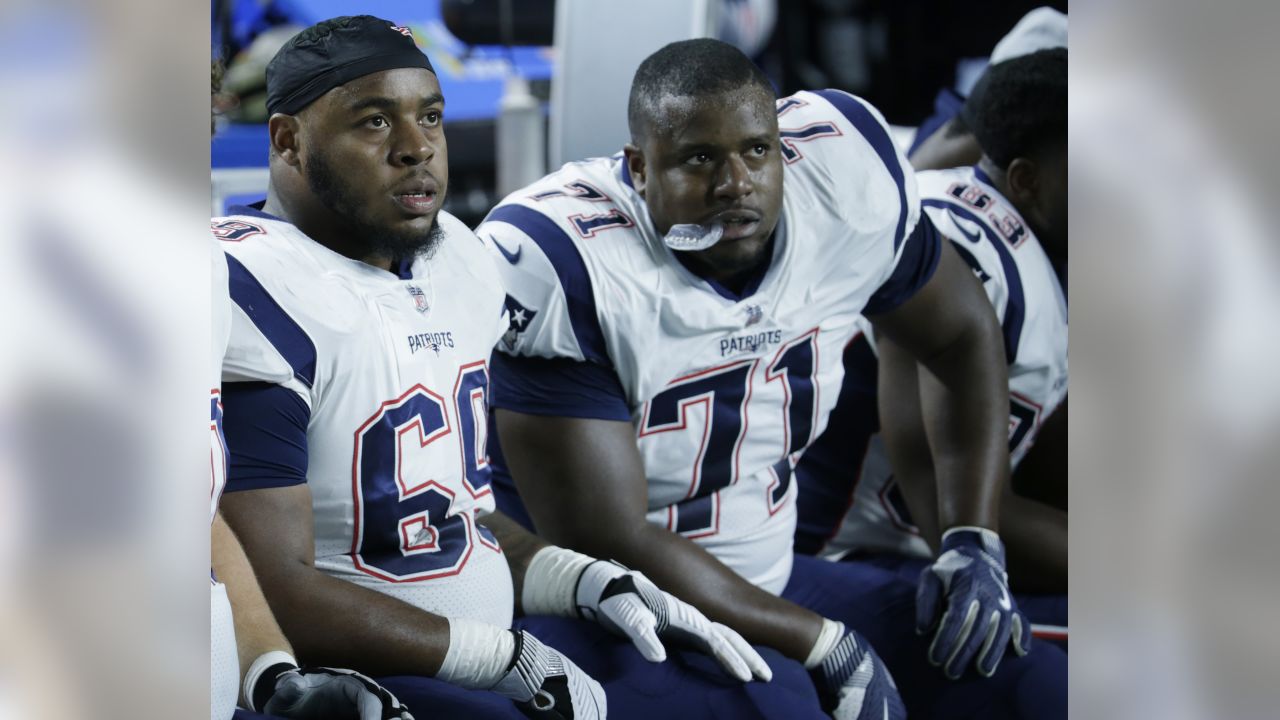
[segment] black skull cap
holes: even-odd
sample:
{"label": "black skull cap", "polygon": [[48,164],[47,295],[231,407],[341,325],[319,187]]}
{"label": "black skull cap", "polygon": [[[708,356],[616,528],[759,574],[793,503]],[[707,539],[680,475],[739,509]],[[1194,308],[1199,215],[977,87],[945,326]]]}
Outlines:
{"label": "black skull cap", "polygon": [[269,63],[266,70],[267,92],[267,108],[269,113],[295,114],[335,87],[373,73],[400,68],[422,68],[435,72],[429,60],[417,46],[409,29],[370,15],[338,17],[323,21],[303,30],[286,42]]}

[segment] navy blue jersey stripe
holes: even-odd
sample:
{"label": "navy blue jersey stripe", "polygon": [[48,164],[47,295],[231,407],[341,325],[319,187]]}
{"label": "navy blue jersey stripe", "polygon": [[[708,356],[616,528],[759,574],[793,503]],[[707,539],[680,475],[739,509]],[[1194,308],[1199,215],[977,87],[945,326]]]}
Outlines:
{"label": "navy blue jersey stripe", "polygon": [[951,243],[953,248],[965,263],[976,273],[981,275],[980,280],[985,283],[987,277],[987,273],[975,256],[958,241],[952,240]]}
{"label": "navy blue jersey stripe", "polygon": [[299,381],[310,389],[314,382],[317,360],[317,352],[314,344],[306,333],[271,296],[256,278],[232,254],[226,254],[229,272],[229,288],[231,297],[288,363]]}
{"label": "navy blue jersey stripe", "polygon": [[622,155],[620,161],[621,168],[620,173],[622,182],[628,187],[634,190],[634,186],[628,164],[625,155]]}
{"label": "navy blue jersey stripe", "polygon": [[550,218],[537,211],[518,205],[503,205],[494,209],[485,220],[509,223],[521,230],[537,244],[554,268],[566,297],[570,322],[584,358],[611,367],[598,317],[592,284],[582,257],[567,234]]}
{"label": "navy blue jersey stripe", "polygon": [[226,493],[267,488],[292,486],[306,483],[308,464],[307,428],[312,414],[303,399],[290,389],[270,383],[250,382],[246,383],[228,383],[223,387],[224,429],[231,458],[228,468]]}
{"label": "navy blue jersey stripe", "polygon": [[985,221],[982,217],[968,208],[958,204],[938,199],[924,199],[921,204],[926,207],[934,207],[944,209],[963,219],[976,223],[982,231],[982,235],[997,251],[1004,273],[1008,289],[1008,301],[1002,323],[1007,362],[1012,366],[1017,356],[1017,351],[1025,318],[1025,297],[1019,271],[1010,250],[1001,237]]}
{"label": "navy blue jersey stripe", "polygon": [[841,112],[868,142],[884,164],[887,171],[896,183],[901,205],[900,215],[894,238],[894,246],[895,254],[904,238],[905,226],[908,215],[908,208],[904,174],[902,167],[899,162],[896,147],[887,131],[868,108],[848,94],[838,90],[822,90],[815,93],[825,99]]}

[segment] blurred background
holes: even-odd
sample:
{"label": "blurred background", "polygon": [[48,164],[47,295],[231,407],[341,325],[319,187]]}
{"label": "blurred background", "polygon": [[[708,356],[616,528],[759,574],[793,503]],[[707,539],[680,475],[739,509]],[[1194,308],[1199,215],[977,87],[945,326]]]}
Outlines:
{"label": "blurred background", "polygon": [[714,36],[737,44],[764,69],[784,97],[800,89],[839,88],[864,97],[879,108],[909,144],[916,126],[932,114],[939,91],[971,86],[985,66],[993,46],[1028,11],[1043,4],[1065,11],[1066,4],[1012,0],[984,3],[980,13],[948,2],[893,3],[868,0],[651,0],[644,3],[590,0],[369,0],[356,4],[339,0],[213,0],[213,47],[229,65],[217,104],[221,113],[211,151],[215,214],[230,204],[264,196],[267,158],[265,65],[291,35],[314,22],[341,14],[369,13],[407,26],[436,67],[446,102],[445,122],[450,154],[450,191],[444,208],[473,227],[507,193],[570,161],[617,152],[627,140],[624,110],[631,77],[640,60],[668,42],[689,37]]}
{"label": "blurred background", "polygon": [[[253,96],[250,56],[264,63],[287,30],[334,13],[373,12],[409,25],[441,73],[454,181],[449,209],[473,224],[500,195],[500,119],[521,152],[505,177],[554,166],[577,134],[616,150],[618,124],[598,120],[622,109],[583,99],[558,80],[557,69],[604,75],[652,50],[631,15],[656,12],[662,2],[578,2],[624,15],[621,21],[583,14],[582,48],[556,46],[562,8],[533,0],[458,3],[481,18],[456,24],[445,0],[416,2],[188,4],[158,0],[0,0],[0,338],[0,718],[202,718],[208,698],[205,477],[209,295],[206,214],[229,196],[261,193],[266,148]],[[1273,718],[1280,714],[1280,626],[1272,618],[1280,592],[1280,362],[1280,252],[1268,218],[1280,189],[1275,82],[1280,3],[1122,0],[1071,6],[1072,380],[1072,716],[1083,718]],[[687,1],[670,34],[723,34],[746,46],[785,93],[803,87],[844,87],[879,105],[907,143],[943,89],[955,88],[1029,5],[791,0],[774,4]],[[209,146],[209,42],[246,82],[219,98],[218,134]],[[575,121],[600,125],[606,136],[589,135]]]}

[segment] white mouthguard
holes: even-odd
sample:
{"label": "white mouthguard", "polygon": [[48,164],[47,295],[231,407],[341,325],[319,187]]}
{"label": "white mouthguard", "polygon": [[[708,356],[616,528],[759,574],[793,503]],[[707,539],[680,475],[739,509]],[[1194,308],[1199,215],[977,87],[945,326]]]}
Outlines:
{"label": "white mouthguard", "polygon": [[663,239],[665,244],[674,251],[700,251],[712,247],[722,238],[724,231],[724,226],[718,223],[710,226],[705,226],[697,224],[679,224],[673,225]]}

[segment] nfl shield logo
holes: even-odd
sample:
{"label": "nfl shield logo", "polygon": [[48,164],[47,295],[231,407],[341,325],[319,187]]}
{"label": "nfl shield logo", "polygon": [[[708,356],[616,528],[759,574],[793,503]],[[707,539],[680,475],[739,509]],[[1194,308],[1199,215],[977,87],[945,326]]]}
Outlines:
{"label": "nfl shield logo", "polygon": [[761,307],[757,305],[751,305],[746,308],[748,317],[746,322],[746,326],[750,326],[760,322],[763,318],[763,312]]}
{"label": "nfl shield logo", "polygon": [[426,313],[429,309],[429,303],[423,291],[417,286],[409,285],[407,290],[414,300],[415,307],[419,313]]}

